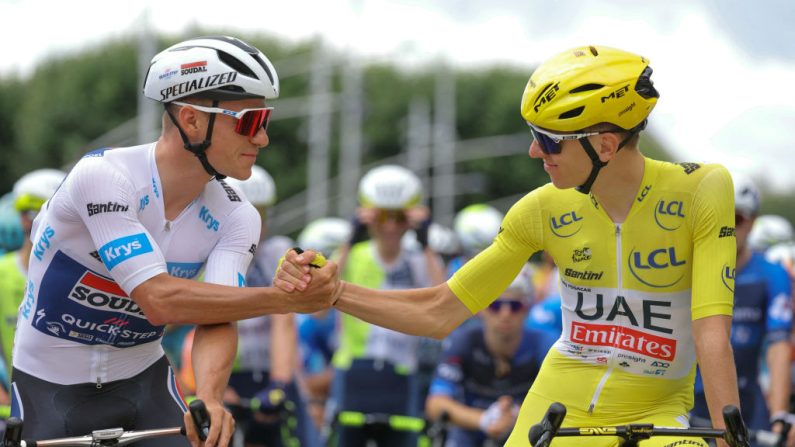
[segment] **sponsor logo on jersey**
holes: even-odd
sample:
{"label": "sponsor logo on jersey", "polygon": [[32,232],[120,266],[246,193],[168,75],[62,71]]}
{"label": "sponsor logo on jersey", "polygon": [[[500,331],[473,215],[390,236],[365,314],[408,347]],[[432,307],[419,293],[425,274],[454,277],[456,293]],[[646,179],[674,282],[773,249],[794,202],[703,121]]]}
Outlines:
{"label": "sponsor logo on jersey", "polygon": [[59,336],[66,333],[66,330],[62,324],[58,322],[49,322],[49,321],[45,323],[46,325],[46,329],[51,333],[56,336]]}
{"label": "sponsor logo on jersey", "polygon": [[736,237],[736,231],[735,227],[725,226],[724,226],[720,228],[719,233],[719,238],[730,237]]}
{"label": "sponsor logo on jersey", "polygon": [[167,262],[167,268],[169,275],[180,278],[191,279],[197,276],[199,272],[203,265],[203,263],[187,263]]}
{"label": "sponsor logo on jersey", "polygon": [[579,232],[582,228],[582,222],[583,218],[577,215],[576,211],[570,211],[559,216],[550,218],[550,228],[553,234],[559,237],[564,238],[570,237]]}
{"label": "sponsor logo on jersey", "polygon": [[255,254],[257,246],[256,244],[251,244],[251,245],[248,251],[250,253],[253,255]]}
{"label": "sponsor logo on jersey", "polygon": [[645,185],[641,191],[639,195],[636,200],[640,203],[641,202],[646,198],[652,186],[653,185]]}
{"label": "sponsor logo on jersey", "polygon": [[539,109],[550,102],[555,99],[556,95],[559,90],[559,83],[555,83],[546,86],[539,94],[535,101],[534,106],[534,111],[537,113]]}
{"label": "sponsor logo on jersey", "polygon": [[149,196],[148,194],[139,199],[139,207],[138,211],[140,212],[144,210],[147,206],[149,203]]}
{"label": "sponsor logo on jersey", "polygon": [[684,172],[688,175],[689,175],[701,167],[701,165],[697,163],[687,162],[681,162],[683,163],[678,163],[684,170]]}
{"label": "sponsor logo on jersey", "polygon": [[627,327],[599,324],[572,322],[571,333],[572,341],[586,345],[607,346],[613,346],[628,351],[654,358],[666,360],[672,360],[676,353],[676,340],[654,335]]}
{"label": "sponsor logo on jersey", "polygon": [[[642,357],[633,354],[618,352],[616,357],[620,359],[625,359],[634,363],[641,363],[645,364],[646,363],[646,359]],[[621,363],[627,363],[626,361],[625,361]],[[622,366],[627,366],[629,365],[624,365],[622,364]]]}
{"label": "sponsor logo on jersey", "polygon": [[211,213],[210,213],[209,209],[204,206],[203,205],[199,212],[199,218],[206,224],[206,228],[217,232],[219,228],[219,221],[215,219]]}
{"label": "sponsor logo on jersey", "polygon": [[606,101],[611,100],[618,99],[624,97],[629,90],[629,86],[628,84],[612,92],[606,96],[601,97],[601,103],[605,103]]}
{"label": "sponsor logo on jersey", "polygon": [[246,285],[245,277],[239,272],[237,273],[238,287],[245,287]]}
{"label": "sponsor logo on jersey", "polygon": [[571,278],[589,281],[592,280],[599,280],[602,278],[604,271],[596,272],[588,270],[582,271],[575,270],[567,267],[564,271],[564,275]]}
{"label": "sponsor logo on jersey", "polygon": [[651,367],[664,368],[669,368],[671,364],[669,362],[657,361],[653,361],[650,365]]}
{"label": "sponsor logo on jersey", "polygon": [[177,84],[161,90],[161,101],[167,101],[171,98],[177,96],[183,96],[194,91],[207,89],[211,87],[220,87],[227,84],[235,82],[237,75],[237,71],[231,71],[220,74],[216,74],[194,79]]}
{"label": "sponsor logo on jersey", "polygon": [[585,247],[581,249],[575,249],[572,255],[572,261],[576,263],[586,261],[591,259],[591,250],[589,247]]}
{"label": "sponsor logo on jersey", "polygon": [[102,262],[102,260],[98,252],[99,251],[94,251],[89,253],[89,255],[95,259],[100,262]]}
{"label": "sponsor logo on jersey", "polygon": [[140,307],[113,281],[99,276],[89,271],[86,271],[70,292],[68,296],[70,299],[82,305],[106,311],[118,312],[133,316],[140,317],[145,316]]}
{"label": "sponsor logo on jersey", "polygon": [[29,319],[31,310],[32,310],[35,298],[34,295],[35,287],[32,281],[29,280],[27,283],[24,300],[20,308],[20,313],[24,319]]}
{"label": "sponsor logo on jersey", "polygon": [[587,294],[578,291],[575,313],[579,318],[588,321],[603,320],[609,323],[619,317],[625,318],[632,326],[666,334],[673,334],[673,329],[662,326],[663,320],[671,320],[671,313],[666,309],[671,307],[671,303],[667,301],[651,300],[641,300],[640,319],[632,309],[623,296],[616,297],[609,311],[605,317],[604,295],[600,293]]}
{"label": "sponsor logo on jersey", "polygon": [[241,200],[239,196],[235,190],[225,182],[222,180],[219,182],[226,193],[229,200],[233,202],[241,202]]}
{"label": "sponsor logo on jersey", "polygon": [[[681,268],[687,264],[686,259],[681,259],[677,256],[675,247],[666,247],[652,250],[648,252],[641,252],[634,249],[630,251],[628,262],[630,271],[635,278],[642,283],[650,287],[661,288],[673,286],[681,280],[685,275]],[[662,272],[667,269],[673,269],[671,274],[664,275]]]}
{"label": "sponsor logo on jersey", "polygon": [[88,215],[90,217],[97,214],[112,212],[124,212],[129,209],[129,205],[120,204],[116,202],[110,202],[105,203],[90,203],[86,204]]}
{"label": "sponsor logo on jersey", "polygon": [[107,243],[98,250],[103,262],[108,270],[112,270],[117,265],[131,258],[154,251],[148,237],[143,233],[133,235],[122,237]]}
{"label": "sponsor logo on jersey", "polygon": [[50,241],[55,235],[55,231],[48,225],[46,225],[32,251],[35,257],[40,261],[42,260],[45,252],[50,246]]}
{"label": "sponsor logo on jersey", "polygon": [[100,148],[98,149],[87,152],[80,158],[87,158],[104,157],[104,152],[110,148]]}
{"label": "sponsor logo on jersey", "polygon": [[165,80],[169,79],[175,75],[180,71],[178,70],[173,69],[169,68],[166,68],[162,74],[158,75],[158,79],[161,80]]}
{"label": "sponsor logo on jersey", "polygon": [[154,177],[153,176],[151,180],[152,184],[152,188],[156,198],[159,198],[159,192],[157,184]]}
{"label": "sponsor logo on jersey", "polygon": [[721,278],[724,285],[730,292],[734,293],[734,288],[736,272],[734,267],[724,264],[721,270]]}
{"label": "sponsor logo on jersey", "polygon": [[657,226],[667,231],[673,231],[677,229],[682,225],[684,216],[683,209],[684,206],[682,201],[669,201],[661,200],[655,205],[654,214],[654,218]]}
{"label": "sponsor logo on jersey", "polygon": [[181,64],[180,69],[180,74],[184,75],[207,72],[207,61],[198,61],[194,62],[185,64]]}
{"label": "sponsor logo on jersey", "polygon": [[130,329],[125,327],[128,322],[112,318],[99,322],[86,320],[68,313],[61,315],[61,321],[70,328],[66,336],[77,341],[89,344],[107,344],[119,347],[123,347],[135,345],[143,343],[159,338],[162,333],[162,329],[152,328],[156,330],[141,331]]}
{"label": "sponsor logo on jersey", "polygon": [[630,364],[625,361],[622,361],[619,365],[625,368],[630,367],[628,366],[632,366]]}

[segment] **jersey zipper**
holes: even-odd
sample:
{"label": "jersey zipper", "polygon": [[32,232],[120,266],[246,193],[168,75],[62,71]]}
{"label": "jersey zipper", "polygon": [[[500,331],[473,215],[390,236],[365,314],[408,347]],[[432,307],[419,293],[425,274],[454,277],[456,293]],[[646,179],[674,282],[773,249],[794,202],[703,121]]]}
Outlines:
{"label": "jersey zipper", "polygon": [[[616,297],[621,296],[622,280],[622,267],[621,224],[615,224],[616,252],[617,282],[616,287],[617,293]],[[608,368],[600,380],[592,396],[588,409],[588,414],[592,415],[605,384],[615,367],[611,357],[608,361]],[[616,352],[613,349],[613,354]]]}

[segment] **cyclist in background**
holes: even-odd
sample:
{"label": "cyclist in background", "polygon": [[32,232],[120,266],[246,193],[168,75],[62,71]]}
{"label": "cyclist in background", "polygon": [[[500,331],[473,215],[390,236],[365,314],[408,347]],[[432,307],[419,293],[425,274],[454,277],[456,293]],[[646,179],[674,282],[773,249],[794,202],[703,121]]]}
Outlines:
{"label": "cyclist in background", "polygon": [[[730,338],[735,254],[732,177],[722,165],[661,162],[644,157],[638,149],[639,135],[659,97],[647,58],[599,45],[570,49],[544,62],[529,79],[520,107],[534,137],[529,156],[542,160],[552,182],[522,197],[507,213],[495,242],[461,268],[447,283],[424,289],[378,291],[343,281],[332,299],[337,309],[375,324],[410,334],[441,337],[490,304],[510,284],[533,253],[546,249],[560,270],[564,331],[547,356],[524,402],[506,446],[527,446],[530,426],[540,420],[550,404],[557,401],[568,407],[564,427],[645,423],[670,427],[684,427],[692,404],[696,360],[701,367],[711,419],[716,428],[723,427],[722,409],[729,404],[740,406]],[[312,253],[289,252],[274,283],[285,291],[302,290],[314,281],[307,273]],[[661,436],[644,442],[651,447],[682,443],[704,445],[702,441]],[[615,437],[588,441],[595,446],[617,446]],[[556,447],[578,445],[575,439],[554,439]],[[592,255],[586,260],[571,255],[587,248]]]}
{"label": "cyclist in background", "polygon": [[[262,316],[238,321],[238,344],[237,353],[225,399],[229,404],[240,404],[240,398],[248,399],[257,398],[260,404],[260,412],[241,411],[240,415],[250,420],[245,433],[246,445],[276,447],[302,445],[308,445],[303,432],[306,427],[305,409],[295,381],[298,350],[297,329],[293,313]],[[257,165],[253,165],[251,177],[244,181],[229,179],[228,183],[242,191],[259,213],[262,224],[259,242],[246,276],[246,285],[269,287],[281,256],[295,245],[290,238],[283,236],[271,236],[267,234],[268,209],[276,202],[276,190],[274,181],[269,172]],[[285,416],[293,418],[293,426],[289,426]]]}
{"label": "cyclist in background", "polygon": [[484,204],[472,204],[459,211],[454,220],[453,228],[461,246],[462,254],[452,259],[447,265],[447,277],[449,278],[469,260],[481,251],[489,246],[498,233],[504,215],[494,207]]}
{"label": "cyclist in background", "polygon": [[[317,429],[322,429],[324,420],[326,402],[329,396],[333,374],[331,363],[332,357],[338,346],[337,331],[338,314],[332,309],[309,314],[297,315],[297,320],[303,369],[301,379],[308,395],[308,411]],[[298,246],[315,250],[323,254],[326,258],[331,259],[334,253],[351,239],[351,222],[337,217],[326,217],[312,221],[302,230],[297,239]]]}
{"label": "cyclist in background", "polygon": [[787,242],[793,242],[794,232],[792,225],[787,219],[782,216],[776,215],[761,215],[755,218],[753,226],[748,237],[748,242],[752,250],[764,252],[774,245]]}
{"label": "cyclist in background", "polygon": [[[304,295],[290,295],[274,288],[244,288],[246,272],[259,240],[260,218],[253,206],[240,198],[239,192],[222,180],[227,176],[248,179],[260,148],[269,145],[266,126],[271,110],[265,102],[278,96],[279,84],[274,67],[259,50],[233,37],[203,37],[179,43],[154,56],[142,88],[145,96],[163,104],[162,133],[156,142],[127,148],[93,151],[81,158],[33,222],[28,282],[20,311],[13,354],[12,415],[24,419],[23,437],[35,439],[82,435],[96,429],[115,427],[136,430],[185,424],[191,444],[201,445],[160,342],[166,324],[198,324],[192,354],[198,397],[204,401],[212,421],[206,444],[227,446],[235,423],[221,401],[234,359],[237,334],[233,321],[266,314],[318,310],[328,307],[336,272],[333,263],[312,272],[320,287]],[[187,445],[189,440],[164,438],[140,444],[149,447]],[[194,280],[203,269],[205,283]]]}
{"label": "cyclist in background", "polygon": [[[742,416],[750,429],[780,431],[786,422],[789,411],[790,379],[790,334],[792,327],[791,284],[787,273],[782,267],[766,260],[763,253],[753,251],[748,244],[748,238],[760,208],[760,192],[751,179],[743,175],[734,175],[735,199],[735,217],[737,248],[737,264],[734,295],[734,313],[732,321],[731,342],[735,355]],[[696,380],[693,415],[700,418],[709,418],[709,413],[700,376]],[[767,400],[760,385],[760,356],[761,352],[766,352],[769,386]]]}
{"label": "cyclist in background", "polygon": [[[30,240],[31,228],[35,217],[43,205],[55,192],[65,177],[65,173],[59,170],[51,169],[40,169],[25,174],[14,184],[13,193],[13,206],[18,214],[18,224],[22,230],[24,236],[22,246],[17,250],[6,254],[0,258],[0,338],[5,365],[3,386],[5,390],[9,390],[8,378],[11,376],[12,350],[19,308],[25,294],[27,270],[33,244]],[[6,394],[1,403],[6,404],[11,403]]]}
{"label": "cyclist in background", "polygon": [[484,310],[479,313],[478,323],[458,328],[444,341],[444,351],[426,401],[426,416],[433,421],[446,412],[453,427],[448,431],[447,445],[458,447],[480,447],[504,442],[513,426],[521,403],[537,373],[548,350],[555,340],[542,332],[525,328],[524,323],[529,309],[533,304],[534,292],[528,264],[506,290]]}
{"label": "cyclist in background", "polygon": [[0,255],[17,250],[22,246],[24,238],[24,231],[21,225],[19,213],[15,210],[13,192],[9,192],[0,197]]}
{"label": "cyclist in background", "polygon": [[[359,196],[360,206],[357,210],[357,230],[353,231],[352,242],[341,249],[341,277],[350,282],[369,287],[388,290],[430,286],[444,281],[442,260],[428,245],[428,229],[431,223],[429,210],[421,205],[422,189],[419,178],[407,168],[394,165],[385,165],[371,170],[364,175],[359,184]],[[381,414],[418,416],[421,406],[417,378],[419,337],[410,336],[364,322],[353,316],[342,314],[339,329],[339,345],[332,361],[335,371],[328,410],[334,425],[337,412],[346,411],[368,414]],[[364,446],[366,439],[363,430],[338,424],[332,432],[333,442],[340,446]],[[377,440],[379,446],[408,446],[417,441],[412,433],[392,432]],[[421,249],[411,249],[402,244],[402,238],[410,228],[414,229]]]}

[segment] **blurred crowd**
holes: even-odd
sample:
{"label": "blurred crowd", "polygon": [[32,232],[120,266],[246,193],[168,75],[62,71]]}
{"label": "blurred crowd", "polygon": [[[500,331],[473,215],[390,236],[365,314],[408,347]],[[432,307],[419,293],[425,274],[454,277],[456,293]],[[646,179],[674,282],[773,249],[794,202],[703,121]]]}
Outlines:
{"label": "blurred crowd", "polygon": [[[520,405],[547,352],[562,331],[558,272],[551,258],[542,253],[531,259],[506,291],[489,306],[442,341],[400,334],[331,310],[309,315],[271,315],[238,322],[238,353],[225,397],[238,423],[237,445],[366,445],[368,439],[383,447],[417,445],[433,423],[444,422],[446,445],[463,446],[501,445],[513,426]],[[500,230],[504,212],[484,203],[471,204],[458,211],[451,229],[434,222],[431,210],[425,205],[422,182],[412,171],[398,165],[383,165],[364,174],[359,185],[359,206],[354,216],[326,217],[309,223],[295,239],[268,232],[268,215],[277,199],[274,180],[257,165],[247,181],[224,180],[246,196],[262,217],[262,236],[245,281],[250,286],[269,286],[283,254],[293,246],[316,250],[339,262],[342,279],[371,288],[396,289],[427,287],[441,283],[490,243]],[[769,429],[772,420],[790,421],[791,358],[792,282],[795,278],[795,243],[792,224],[779,215],[759,215],[760,195],[752,181],[735,177],[738,256],[736,300],[732,340],[737,358],[743,407],[755,410],[747,421],[752,428]],[[4,366],[0,371],[0,403],[9,404],[11,354],[17,315],[23,300],[27,260],[36,248],[29,239],[32,220],[67,174],[53,169],[40,169],[24,175],[0,201],[0,337]],[[191,369],[192,326],[169,326],[162,344],[178,375],[183,396],[191,396],[195,385]],[[753,290],[740,281],[744,263],[754,270]],[[786,367],[783,386],[780,371],[782,362]],[[586,249],[572,256],[590,257]],[[742,293],[755,297],[741,303]],[[700,404],[697,383],[696,413]]]}

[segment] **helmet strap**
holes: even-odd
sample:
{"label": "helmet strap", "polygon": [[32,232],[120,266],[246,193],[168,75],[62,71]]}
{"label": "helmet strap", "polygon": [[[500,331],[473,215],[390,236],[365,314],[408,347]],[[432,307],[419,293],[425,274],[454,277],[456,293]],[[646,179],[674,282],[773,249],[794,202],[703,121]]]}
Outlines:
{"label": "helmet strap", "polygon": [[[166,112],[178,130],[184,144],[184,148],[194,154],[199,160],[206,172],[217,180],[221,180],[227,177],[219,173],[209,162],[206,155],[207,148],[211,145],[211,141],[215,118],[215,113],[211,114],[208,122],[208,126],[205,138],[201,143],[191,143],[187,136],[167,106],[167,104],[164,104]],[[214,100],[211,107],[217,107],[220,101]]]}
{"label": "helmet strap", "polygon": [[[580,142],[592,162],[592,169],[586,182],[576,188],[576,190],[584,194],[589,194],[599,172],[609,162],[602,162],[599,158],[598,154],[587,138],[580,138],[578,141]],[[629,131],[628,135],[621,141],[616,150],[616,152],[621,149],[638,133],[645,127],[646,121]]]}

